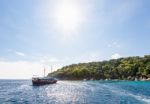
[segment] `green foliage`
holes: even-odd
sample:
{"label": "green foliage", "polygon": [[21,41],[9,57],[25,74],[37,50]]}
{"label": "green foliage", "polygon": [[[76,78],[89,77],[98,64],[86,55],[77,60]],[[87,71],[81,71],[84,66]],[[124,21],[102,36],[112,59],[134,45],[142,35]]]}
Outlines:
{"label": "green foliage", "polygon": [[106,61],[98,62],[94,62],[84,63],[74,64],[67,66],[64,67],[52,73],[49,73],[49,76],[53,76],[58,78],[61,79],[78,79],[76,80],[83,79],[107,79],[132,79],[136,77],[138,75],[143,75],[150,76],[150,55],[146,55],[143,57],[137,57],[139,56],[133,57],[121,58],[119,59]]}

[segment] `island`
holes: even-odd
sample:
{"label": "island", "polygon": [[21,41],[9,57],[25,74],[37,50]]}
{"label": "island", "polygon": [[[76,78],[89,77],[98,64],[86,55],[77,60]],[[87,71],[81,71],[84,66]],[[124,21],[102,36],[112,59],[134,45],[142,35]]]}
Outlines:
{"label": "island", "polygon": [[108,79],[113,80],[149,80],[150,78],[150,55],[146,55],[143,57],[136,56],[130,57],[115,59],[113,59],[106,61],[93,62],[83,63],[74,64],[62,67],[63,68],[59,69],[58,70],[48,74],[48,76],[51,76],[57,78],[61,80],[110,80]]}

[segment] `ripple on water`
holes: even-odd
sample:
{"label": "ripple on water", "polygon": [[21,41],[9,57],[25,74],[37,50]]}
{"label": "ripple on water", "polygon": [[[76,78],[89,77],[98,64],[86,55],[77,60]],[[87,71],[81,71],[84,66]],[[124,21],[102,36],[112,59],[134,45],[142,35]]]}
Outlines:
{"label": "ripple on water", "polygon": [[[147,88],[150,84],[144,84],[146,85],[137,84],[132,82],[132,84],[129,82],[108,82],[110,83],[99,81],[60,81],[56,84],[41,86],[31,86],[31,82],[29,81],[15,81],[9,85],[9,81],[8,80],[6,85],[3,81],[3,83],[0,87],[0,102],[8,104],[59,104],[149,104],[150,102],[150,94],[146,93],[150,91],[150,89]],[[136,92],[137,88],[141,88],[146,87],[147,89]]]}

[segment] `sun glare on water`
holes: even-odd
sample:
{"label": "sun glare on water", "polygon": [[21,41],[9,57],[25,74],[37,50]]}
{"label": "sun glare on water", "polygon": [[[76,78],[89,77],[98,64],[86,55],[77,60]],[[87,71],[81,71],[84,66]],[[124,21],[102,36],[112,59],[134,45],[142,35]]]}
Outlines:
{"label": "sun glare on water", "polygon": [[65,0],[63,1],[58,3],[55,8],[54,13],[55,20],[55,24],[57,28],[64,32],[68,32],[77,31],[77,29],[78,29],[80,25],[83,20],[83,13],[81,13],[81,11],[80,6],[76,3],[70,1],[72,0],[68,1],[70,0]]}

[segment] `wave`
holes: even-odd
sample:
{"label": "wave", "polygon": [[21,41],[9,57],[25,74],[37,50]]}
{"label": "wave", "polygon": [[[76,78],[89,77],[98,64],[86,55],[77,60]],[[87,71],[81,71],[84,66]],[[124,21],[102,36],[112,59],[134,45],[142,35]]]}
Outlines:
{"label": "wave", "polygon": [[20,85],[18,88],[18,90],[30,90],[31,88],[31,86],[26,84],[22,84],[24,85]]}
{"label": "wave", "polygon": [[106,88],[109,90],[113,93],[120,95],[129,96],[135,98],[137,100],[142,101],[148,104],[150,104],[150,97],[143,95],[139,94],[137,95],[130,92],[126,90],[113,87],[114,86],[104,85],[102,86]]}
{"label": "wave", "polygon": [[143,101],[148,104],[150,104],[150,97],[149,97],[142,95],[135,95],[131,93],[128,93],[128,95],[133,97],[137,99],[138,100]]}

